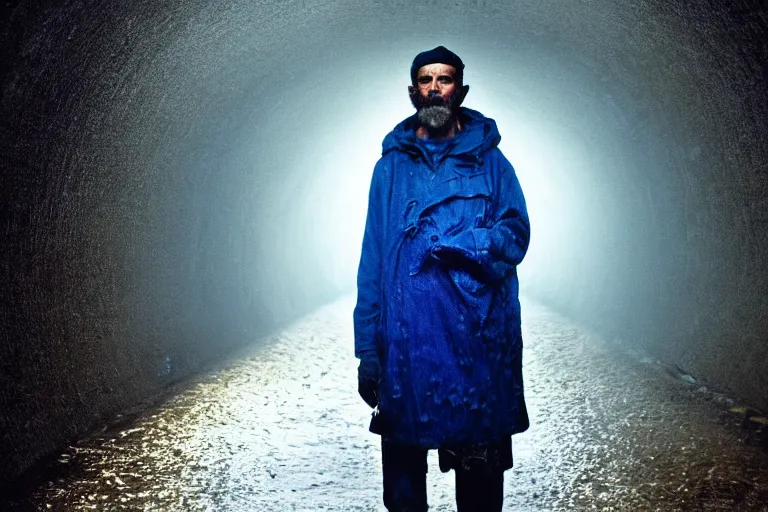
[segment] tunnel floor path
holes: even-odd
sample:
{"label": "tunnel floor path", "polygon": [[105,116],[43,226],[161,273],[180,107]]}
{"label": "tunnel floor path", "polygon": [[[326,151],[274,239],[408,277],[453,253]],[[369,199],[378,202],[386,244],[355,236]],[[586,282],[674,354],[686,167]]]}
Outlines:
{"label": "tunnel floor path", "polygon": [[[292,511],[382,511],[379,438],[367,431],[370,410],[357,396],[351,319],[355,298],[347,297],[326,306],[248,348],[214,370],[187,383],[183,391],[121,429],[107,429],[72,446],[50,467],[50,476],[24,498],[1,508],[25,510]],[[505,474],[505,510],[526,511],[591,510],[622,511],[647,510],[768,510],[768,456],[755,431],[746,428],[731,399],[664,371],[657,361],[615,346],[531,300],[523,300],[524,368],[532,427],[513,439],[515,467]],[[453,511],[453,473],[440,473],[435,452],[430,450],[428,481],[430,511]]]}

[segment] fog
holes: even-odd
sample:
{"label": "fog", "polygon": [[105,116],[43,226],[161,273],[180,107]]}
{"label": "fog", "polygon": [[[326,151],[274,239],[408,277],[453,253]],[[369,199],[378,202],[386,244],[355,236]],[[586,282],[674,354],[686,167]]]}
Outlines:
{"label": "fog", "polygon": [[12,477],[63,441],[85,433],[105,416],[130,407],[308,311],[354,290],[371,173],[386,133],[413,110],[407,97],[410,63],[417,52],[443,44],[462,57],[470,90],[465,105],[497,120],[502,137],[501,148],[516,170],[528,203],[532,229],[531,248],[519,270],[522,291],[616,341],[647,352],[757,406],[767,407],[768,247],[766,37],[768,14],[758,3],[577,1],[569,2],[328,2],[300,0],[268,3],[183,1],[153,2],[6,2],[2,33],[0,268],[2,451],[10,455],[0,477]]}

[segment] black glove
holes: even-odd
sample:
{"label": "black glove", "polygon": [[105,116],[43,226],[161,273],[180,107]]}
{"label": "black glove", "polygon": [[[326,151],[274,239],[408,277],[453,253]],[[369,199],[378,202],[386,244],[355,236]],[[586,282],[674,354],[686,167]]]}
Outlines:
{"label": "black glove", "polygon": [[431,252],[433,257],[450,266],[454,266],[464,264],[482,264],[481,256],[475,248],[475,241],[471,231],[465,231],[455,236],[446,237],[437,242],[432,248]]}
{"label": "black glove", "polygon": [[432,257],[439,261],[448,268],[465,270],[474,279],[481,283],[488,284],[496,283],[505,278],[505,270],[502,265],[497,268],[488,250],[478,250],[475,241],[472,231],[468,230],[452,237],[447,237],[436,243],[431,252]]}
{"label": "black glove", "polygon": [[377,395],[379,383],[382,376],[382,371],[378,356],[374,351],[361,354],[358,370],[358,392],[363,399],[371,408],[375,408],[378,404],[378,399]]}

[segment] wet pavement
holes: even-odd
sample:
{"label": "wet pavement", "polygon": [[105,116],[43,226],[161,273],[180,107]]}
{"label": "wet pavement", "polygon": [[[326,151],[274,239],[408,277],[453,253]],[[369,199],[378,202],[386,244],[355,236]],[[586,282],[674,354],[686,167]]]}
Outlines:
{"label": "wet pavement", "polygon": [[[357,395],[352,330],[353,297],[347,297],[321,309],[252,346],[210,372],[184,384],[179,393],[120,428],[108,428],[71,447],[46,468],[48,476],[15,501],[0,499],[0,510],[291,511],[385,511],[381,501],[379,437],[367,432],[370,410]],[[666,370],[658,362],[639,353],[621,349],[530,300],[523,300],[524,372],[532,428],[512,440],[516,467],[506,473],[504,510],[525,511],[596,510],[719,511],[723,510],[768,511],[768,460],[762,416],[705,387],[687,375]],[[428,488],[431,511],[454,511],[453,473],[441,474],[437,465],[437,453],[429,452]]]}

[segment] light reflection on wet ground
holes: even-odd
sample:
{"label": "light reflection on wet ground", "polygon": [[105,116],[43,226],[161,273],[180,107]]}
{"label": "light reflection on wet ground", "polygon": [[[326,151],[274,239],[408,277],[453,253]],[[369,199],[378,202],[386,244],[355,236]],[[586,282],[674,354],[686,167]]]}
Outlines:
{"label": "light reflection on wet ground", "polygon": [[[379,438],[366,430],[370,411],[357,395],[351,319],[354,298],[346,297],[287,327],[284,331],[242,352],[237,358],[189,384],[185,390],[121,430],[107,431],[80,442],[60,457],[50,475],[23,503],[0,503],[2,510],[291,511],[384,511],[381,501]],[[740,416],[728,411],[731,404],[725,398],[668,375],[648,358],[622,351],[533,302],[523,300],[524,364],[531,429],[513,438],[515,467],[506,473],[506,511],[595,510],[618,511],[645,510],[673,511],[768,510],[768,454],[754,442],[758,437],[739,426]],[[430,452],[429,487],[430,511],[453,511],[453,474],[439,472],[436,453]]]}

